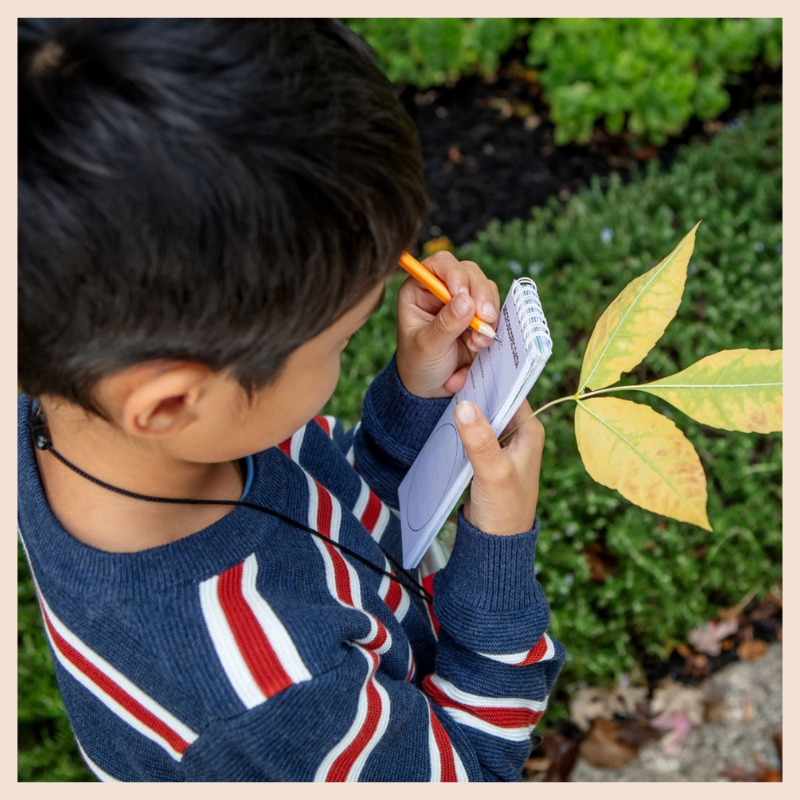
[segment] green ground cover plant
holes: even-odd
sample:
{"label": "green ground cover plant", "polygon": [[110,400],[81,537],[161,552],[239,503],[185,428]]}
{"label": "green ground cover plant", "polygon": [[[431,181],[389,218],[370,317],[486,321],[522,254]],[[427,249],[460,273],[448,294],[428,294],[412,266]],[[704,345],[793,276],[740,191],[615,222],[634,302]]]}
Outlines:
{"label": "green ground cover plant", "polygon": [[349,27],[366,40],[379,56],[381,68],[392,82],[398,84],[411,84],[422,89],[455,81],[463,75],[476,72],[486,76],[497,71],[501,56],[509,50],[516,40],[526,33],[530,26],[528,21],[505,18],[464,19],[458,18],[363,18],[347,20]]}
{"label": "green ground cover plant", "polygon": [[624,132],[662,146],[670,135],[679,135],[693,115],[705,120],[717,118],[729,105],[730,97],[724,86],[736,74],[750,70],[759,56],[772,68],[782,64],[782,19],[645,18],[623,19],[593,18],[589,19],[544,19],[534,23],[529,39],[528,64],[539,68],[539,78],[550,106],[557,144],[589,142],[596,123],[600,121],[608,132],[615,135]]}
{"label": "green ground cover plant", "polygon": [[[780,349],[782,288],[781,107],[766,105],[710,142],[685,146],[668,172],[654,163],[624,187],[620,180],[598,181],[565,204],[554,200],[524,220],[492,224],[458,255],[477,261],[505,293],[514,277],[527,273],[537,282],[554,341],[554,353],[530,398],[533,406],[575,390],[580,375],[583,356],[596,319],[628,282],[657,263],[699,219],[703,219],[677,318],[644,361],[620,383],[641,383],[675,373],[711,353],[735,347]],[[714,521],[715,533],[653,515],[629,504],[615,492],[592,482],[580,461],[570,415],[560,406],[541,413],[547,434],[539,503],[543,532],[538,547],[539,576],[553,608],[552,632],[567,645],[570,657],[542,726],[567,715],[564,699],[577,682],[596,684],[614,680],[627,671],[636,682],[636,654],[662,658],[691,628],[714,616],[718,607],[731,606],[754,587],[760,595],[776,585],[781,578],[781,434],[756,436],[707,428],[653,398],[637,394],[637,402],[650,403],[675,422],[696,447],[709,479],[709,515]],[[19,781],[94,780],[80,761],[59,697],[30,577],[21,552],[19,559],[18,673]],[[393,353],[395,336],[394,298],[404,277],[396,274],[389,283],[385,304],[353,339],[343,357],[340,384],[325,410],[352,425],[358,418],[365,388]],[[594,580],[589,555],[599,547],[609,555],[608,575]]]}

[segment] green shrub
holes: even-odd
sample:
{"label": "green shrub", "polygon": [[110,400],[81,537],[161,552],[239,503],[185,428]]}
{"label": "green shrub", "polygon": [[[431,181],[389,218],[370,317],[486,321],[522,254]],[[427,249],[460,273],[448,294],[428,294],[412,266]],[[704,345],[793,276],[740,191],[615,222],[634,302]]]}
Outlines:
{"label": "green shrub", "polygon": [[[758,108],[745,123],[725,130],[710,145],[696,144],[683,149],[668,173],[655,163],[624,187],[615,175],[610,181],[597,180],[565,205],[555,202],[533,211],[531,219],[492,224],[457,255],[476,261],[499,285],[502,297],[516,274],[527,273],[536,280],[554,340],[554,352],[531,397],[533,407],[575,391],[585,348],[597,318],[628,282],[657,263],[698,219],[702,218],[681,308],[659,343],[625,383],[638,383],[672,374],[716,350],[739,348],[781,348],[781,106]],[[762,436],[723,432],[699,424],[643,393],[625,397],[651,405],[674,420],[698,450],[709,482],[709,515],[714,533],[649,514],[628,504],[616,493],[594,483],[585,472],[576,447],[571,414],[561,405],[541,415],[547,432],[540,493],[540,513],[544,532],[539,545],[540,578],[553,607],[553,630],[571,652],[560,691],[572,681],[605,682],[634,667],[634,651],[662,658],[695,625],[715,615],[717,607],[733,605],[752,588],[765,593],[781,576],[781,434]],[[592,581],[585,549],[599,543],[619,560],[606,581]]]}
{"label": "green shrub", "polygon": [[624,129],[657,145],[665,144],[668,136],[680,133],[693,115],[705,120],[717,117],[729,106],[730,98],[724,87],[733,74],[750,70],[755,59],[761,57],[771,66],[778,67],[782,57],[782,19],[652,19],[592,19],[545,19],[537,22],[530,33],[528,63],[540,68],[540,78],[555,126],[555,140],[557,144],[589,142],[595,123],[601,120],[609,134],[620,134]]}
{"label": "green shrub", "polygon": [[531,27],[527,21],[504,18],[466,19],[454,18],[390,19],[384,18],[347,19],[347,24],[375,50],[379,57],[381,67],[392,83],[410,83],[421,89],[457,80],[461,75],[473,72],[489,75],[497,70],[501,56]]}

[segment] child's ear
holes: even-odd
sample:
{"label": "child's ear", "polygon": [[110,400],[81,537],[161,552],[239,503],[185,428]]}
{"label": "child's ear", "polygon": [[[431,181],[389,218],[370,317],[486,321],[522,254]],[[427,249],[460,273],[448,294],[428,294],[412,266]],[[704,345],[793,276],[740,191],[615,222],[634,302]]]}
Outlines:
{"label": "child's ear", "polygon": [[116,407],[119,422],[124,431],[130,435],[148,438],[167,438],[180,432],[199,417],[199,404],[215,371],[206,366],[188,362],[161,362],[134,366],[106,379],[102,391]]}

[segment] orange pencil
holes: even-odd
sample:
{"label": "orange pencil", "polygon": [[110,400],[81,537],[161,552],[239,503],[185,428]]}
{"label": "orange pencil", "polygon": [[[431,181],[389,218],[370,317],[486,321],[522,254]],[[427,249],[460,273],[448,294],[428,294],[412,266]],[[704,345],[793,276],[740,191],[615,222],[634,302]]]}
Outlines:
{"label": "orange pencil", "polygon": [[[403,251],[399,259],[399,265],[441,301],[445,304],[451,300],[451,295],[444,283],[422,264],[407,252]],[[477,316],[474,316],[470,324],[476,331],[497,341],[501,341],[491,326]]]}

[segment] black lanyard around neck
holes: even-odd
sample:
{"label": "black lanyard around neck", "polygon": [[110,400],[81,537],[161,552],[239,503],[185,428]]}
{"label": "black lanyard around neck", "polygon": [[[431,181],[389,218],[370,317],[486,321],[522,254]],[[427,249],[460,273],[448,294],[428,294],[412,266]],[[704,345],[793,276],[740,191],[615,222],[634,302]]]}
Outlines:
{"label": "black lanyard around neck", "polygon": [[[65,458],[53,446],[44,416],[40,409],[29,417],[29,431],[34,448],[50,453],[63,464],[80,476],[103,488],[133,499],[151,502],[190,505],[220,505],[246,508],[268,514],[291,526],[301,529],[331,545],[389,579],[397,582],[412,594],[422,598],[428,604],[432,604],[432,597],[414,577],[399,565],[391,555],[381,548],[387,558],[398,571],[398,575],[384,569],[359,553],[328,537],[311,527],[277,511],[245,500],[211,500],[187,498],[165,498],[140,494],[114,486],[91,475]],[[401,580],[399,575],[403,576],[405,580]]]}

